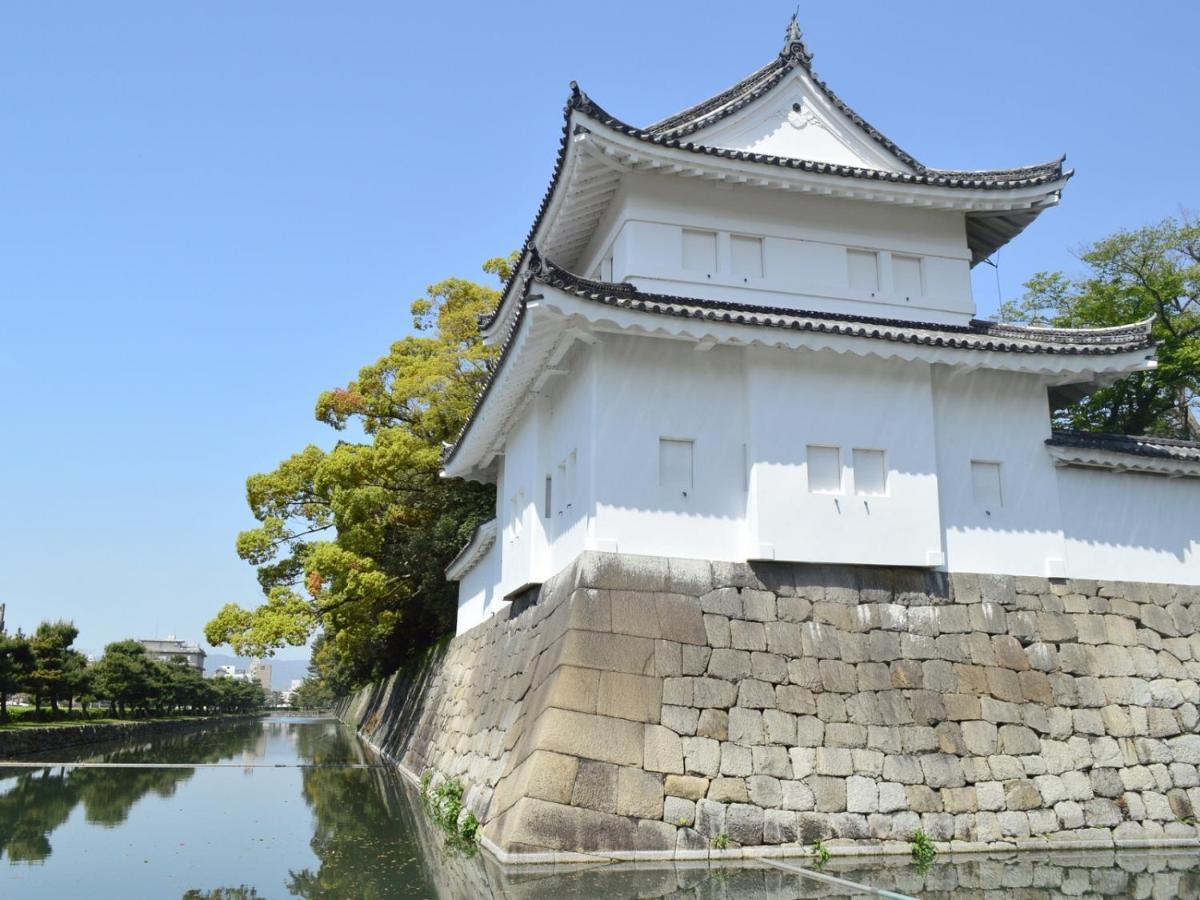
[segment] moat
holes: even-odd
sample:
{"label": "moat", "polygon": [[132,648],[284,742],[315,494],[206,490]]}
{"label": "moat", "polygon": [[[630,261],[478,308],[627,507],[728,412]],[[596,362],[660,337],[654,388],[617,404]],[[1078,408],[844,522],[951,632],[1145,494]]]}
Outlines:
{"label": "moat", "polygon": [[1193,851],[1020,854],[942,858],[924,872],[904,858],[829,861],[823,881],[797,871],[801,863],[678,864],[502,869],[485,855],[450,847],[426,819],[414,788],[387,766],[347,727],[331,719],[280,716],[204,732],[165,736],[133,744],[96,745],[0,768],[0,896],[7,898],[244,898],[607,897],[728,897],[787,898],[816,896],[1025,897],[1200,897],[1200,860]]}

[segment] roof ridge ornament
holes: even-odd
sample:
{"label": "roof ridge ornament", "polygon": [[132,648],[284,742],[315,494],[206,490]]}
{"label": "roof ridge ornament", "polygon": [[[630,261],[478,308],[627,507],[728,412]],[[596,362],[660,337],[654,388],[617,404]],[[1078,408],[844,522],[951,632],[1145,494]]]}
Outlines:
{"label": "roof ridge ornament", "polygon": [[779,56],[785,60],[801,64],[807,67],[811,63],[813,55],[807,47],[797,20],[798,10],[790,18],[785,37],[785,45]]}

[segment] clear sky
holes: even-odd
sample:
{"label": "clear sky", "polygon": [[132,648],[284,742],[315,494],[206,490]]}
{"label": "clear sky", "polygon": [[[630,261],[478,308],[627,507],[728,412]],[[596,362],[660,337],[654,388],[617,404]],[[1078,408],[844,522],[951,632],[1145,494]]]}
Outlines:
{"label": "clear sky", "polygon": [[[311,418],[316,394],[346,381],[409,327],[407,305],[427,284],[450,275],[474,276],[482,259],[512,250],[523,239],[550,174],[569,80],[575,79],[601,104],[629,122],[647,123],[712,94],[768,61],[778,51],[793,4],[782,2],[433,3],[110,2],[5,3],[0,8],[0,377],[6,389],[0,457],[0,593],[11,623],[31,630],[42,617],[74,618],[83,648],[97,653],[110,639],[171,633],[194,640],[220,604],[258,599],[253,573],[233,552],[235,533],[253,523],[244,504],[244,479],[310,442],[330,443],[334,433]],[[1068,155],[1077,172],[1060,207],[1047,213],[1000,256],[1000,288],[1007,299],[1033,271],[1075,267],[1070,250],[1114,230],[1200,207],[1198,4],[1185,2],[913,3],[803,4],[799,16],[819,72],[838,93],[905,149],[930,165],[963,168],[1004,167]],[[981,266],[974,281],[981,314],[996,308],[996,273]]]}

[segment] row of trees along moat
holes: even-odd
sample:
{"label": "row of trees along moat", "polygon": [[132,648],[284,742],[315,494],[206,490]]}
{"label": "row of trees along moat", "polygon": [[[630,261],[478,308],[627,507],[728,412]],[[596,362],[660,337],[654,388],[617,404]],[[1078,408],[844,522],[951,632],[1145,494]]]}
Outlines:
{"label": "row of trees along moat", "polygon": [[160,717],[181,714],[246,713],[262,708],[266,702],[264,690],[257,682],[221,678],[205,679],[201,672],[181,661],[164,662],[148,658],[143,646],[133,639],[108,644],[101,658],[93,662],[73,646],[79,632],[72,623],[63,621],[42,622],[32,635],[5,633],[0,625],[0,721],[10,721],[9,698],[16,694],[27,694],[33,701],[32,718],[40,720],[75,716],[77,707],[84,719],[89,716],[89,707],[101,700],[107,707],[105,714],[118,717]]}
{"label": "row of trees along moat", "polygon": [[[500,291],[466,279],[451,278],[431,286],[411,305],[415,333],[392,344],[387,354],[361,370],[357,379],[317,398],[316,418],[340,431],[352,424],[367,440],[340,440],[328,452],[311,444],[269,472],[249,477],[246,496],[258,526],[239,535],[237,553],[255,567],[266,599],[250,609],[230,603],[206,627],[206,637],[213,645],[228,644],[240,655],[261,656],[283,646],[313,643],[313,662],[323,682],[338,695],[410,664],[432,643],[453,631],[457,592],[442,574],[477,525],[494,515],[493,487],[439,476],[442,444],[454,441],[497,360],[498,349],[481,343],[478,318],[494,310]],[[1153,316],[1158,368],[1127,377],[1054,414],[1054,426],[1086,431],[1197,439],[1200,428],[1200,221],[1186,216],[1115,233],[1080,250],[1080,273],[1042,272],[1026,281],[1024,296],[1001,304],[1001,320],[1062,327],[1123,325]],[[483,269],[503,282],[513,274],[515,256],[490,260]]]}

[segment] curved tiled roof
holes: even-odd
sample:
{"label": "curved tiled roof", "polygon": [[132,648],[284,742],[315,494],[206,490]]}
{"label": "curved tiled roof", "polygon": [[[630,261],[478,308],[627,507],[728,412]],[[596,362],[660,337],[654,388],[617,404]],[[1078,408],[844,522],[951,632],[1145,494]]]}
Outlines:
{"label": "curved tiled roof", "polygon": [[509,323],[500,350],[488,380],[454,443],[446,447],[445,462],[453,457],[481,409],[507,359],[526,312],[528,294],[533,283],[543,284],[587,301],[640,312],[762,328],[776,328],[973,351],[1028,354],[1111,355],[1152,348],[1151,319],[1118,327],[1083,329],[1038,328],[975,320],[964,326],[877,317],[771,307],[643,292],[630,284],[595,281],[574,274],[541,256],[535,245],[528,246],[523,256],[529,263],[523,274],[519,304]]}
{"label": "curved tiled roof", "polygon": [[603,282],[582,278],[537,255],[531,265],[532,279],[589,301],[646,312],[763,327],[778,327],[960,349],[1021,353],[1078,354],[1108,354],[1123,353],[1153,346],[1150,320],[1114,328],[1072,329],[1038,328],[975,320],[964,326],[850,314],[791,309],[642,292],[631,284]]}
{"label": "curved tiled roof", "polygon": [[[1005,190],[1049,185],[1074,174],[1063,169],[1064,158],[1031,166],[996,170],[955,170],[926,167],[876,129],[835,94],[811,69],[811,55],[794,20],[789,24],[786,45],[777,58],[727,90],[645,129],[630,125],[605,111],[573,82],[564,109],[564,122],[552,174],[509,280],[503,286],[497,307],[480,321],[484,329],[492,325],[529,257],[527,249],[536,238],[560,182],[572,133],[571,116],[573,110],[623,135],[651,144],[721,158],[764,164],[817,174],[903,184],[922,185],[954,189]],[[796,66],[801,66],[830,102],[883,148],[914,170],[912,174],[702,145],[680,139],[745,107],[771,90]],[[1037,215],[1027,211],[994,218],[968,219],[968,238],[976,263],[1021,230]],[[587,130],[576,125],[576,133]]]}
{"label": "curved tiled roof", "polygon": [[660,146],[716,157],[771,165],[814,173],[897,183],[961,189],[994,190],[1016,189],[1052,183],[1072,174],[1063,172],[1063,158],[1054,161],[1016,169],[968,171],[934,169],[922,167],[916,174],[772,155],[749,151],[698,144],[630,125],[608,113],[573,83],[568,105],[605,126],[635,139]]}
{"label": "curved tiled roof", "polygon": [[1069,431],[1055,431],[1045,443],[1051,446],[1097,450],[1155,458],[1200,463],[1200,442],[1144,436],[1123,435]]}

